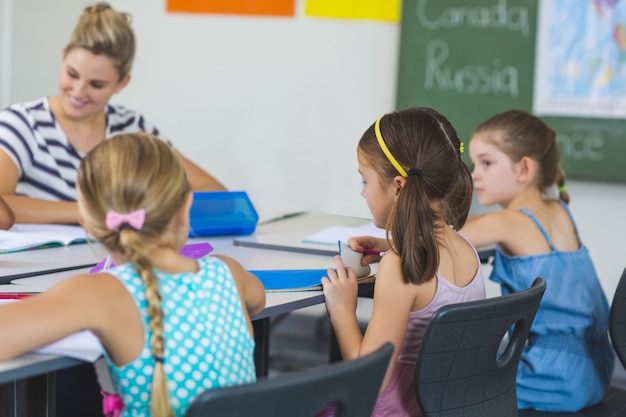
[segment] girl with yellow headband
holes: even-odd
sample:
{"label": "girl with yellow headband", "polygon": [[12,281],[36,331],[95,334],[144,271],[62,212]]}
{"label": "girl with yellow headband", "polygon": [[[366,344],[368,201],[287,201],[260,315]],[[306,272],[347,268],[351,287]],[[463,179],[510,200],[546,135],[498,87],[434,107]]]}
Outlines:
{"label": "girl with yellow headband", "polygon": [[496,255],[490,279],[501,284],[504,293],[516,292],[529,287],[538,275],[546,280],[547,286],[530,332],[529,343],[522,354],[517,375],[517,397],[519,407],[556,412],[573,412],[601,401],[607,392],[613,371],[614,357],[607,333],[609,306],[588,251],[579,238],[576,226],[568,207],[569,196],[565,188],[565,175],[559,164],[559,148],[554,130],[537,117],[523,110],[511,110],[494,115],[476,128],[469,145],[469,153],[474,166],[473,173],[474,188],[479,202],[484,205],[498,205],[503,209],[470,219],[462,231],[476,246],[496,244]]}
{"label": "girl with yellow headband", "polygon": [[387,229],[387,240],[368,237],[352,237],[348,242],[354,250],[365,253],[362,263],[380,262],[377,274],[372,315],[365,334],[361,332],[356,314],[358,288],[354,270],[344,267],[340,257],[335,257],[336,269],[330,269],[322,281],[327,308],[343,359],[349,360],[368,354],[390,340],[395,349],[372,416],[418,416],[423,415],[415,398],[414,383],[415,363],[423,335],[433,314],[443,305],[485,298],[485,290],[479,258],[475,248],[457,232],[465,223],[471,202],[472,184],[469,170],[461,158],[461,143],[454,128],[444,116],[429,108],[411,108],[383,116],[365,131],[357,147],[359,172],[363,180],[362,194],[372,214],[374,225]]}

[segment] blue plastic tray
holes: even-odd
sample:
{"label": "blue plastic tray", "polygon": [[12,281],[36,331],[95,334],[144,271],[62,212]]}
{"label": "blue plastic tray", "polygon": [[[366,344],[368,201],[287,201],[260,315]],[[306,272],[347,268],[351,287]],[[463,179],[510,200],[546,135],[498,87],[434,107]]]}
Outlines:
{"label": "blue plastic tray", "polygon": [[213,192],[194,192],[193,201],[190,211],[190,237],[222,235],[248,235],[254,233],[258,220],[258,215],[246,192],[242,191],[217,191]]}

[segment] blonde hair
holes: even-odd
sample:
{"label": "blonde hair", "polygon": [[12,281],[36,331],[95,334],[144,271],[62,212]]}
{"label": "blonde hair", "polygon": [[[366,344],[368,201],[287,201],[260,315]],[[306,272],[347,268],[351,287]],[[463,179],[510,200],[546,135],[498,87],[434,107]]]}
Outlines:
{"label": "blonde hair", "polygon": [[493,144],[510,158],[514,162],[518,162],[524,157],[529,157],[537,162],[538,170],[535,183],[539,190],[548,196],[550,188],[556,184],[559,190],[559,199],[566,203],[570,202],[570,197],[565,188],[565,173],[560,164],[560,151],[555,131],[542,120],[536,116],[524,110],[513,109],[499,113],[484,121],[474,130],[474,134],[482,133],[488,143]]}
{"label": "blonde hair", "polygon": [[67,53],[74,48],[83,48],[97,55],[103,55],[113,60],[119,73],[119,81],[131,72],[136,46],[135,36],[130,24],[132,19],[128,13],[119,12],[115,10],[106,2],[99,2],[84,9],[65,49]]}
{"label": "blonde hair", "polygon": [[[467,218],[472,197],[472,179],[468,168],[461,159],[460,148],[461,143],[453,126],[445,117],[433,109],[415,107],[387,114],[380,119],[380,131],[387,148],[408,175],[405,184],[398,193],[385,229],[392,234],[394,249],[400,256],[404,283],[421,284],[433,278],[439,265],[440,233],[444,223],[458,230],[463,226]],[[364,162],[376,171],[383,184],[387,184],[400,174],[385,154],[378,142],[374,124],[364,132],[358,146],[358,153]]]}
{"label": "blonde hair", "polygon": [[[170,416],[171,412],[162,360],[164,355],[163,316],[157,278],[154,274],[147,251],[155,246],[166,247],[171,246],[170,229],[184,226],[172,224],[172,220],[183,205],[190,188],[181,159],[167,143],[147,133],[133,133],[116,136],[101,143],[85,156],[79,168],[77,182],[79,210],[86,230],[90,233],[110,251],[124,254],[135,266],[145,285],[152,336],[150,340],[152,352],[156,360],[152,386],[151,405],[152,416]],[[145,222],[140,230],[129,228],[108,229],[105,223],[106,214],[112,209],[120,213],[128,213],[139,209],[145,209]]]}

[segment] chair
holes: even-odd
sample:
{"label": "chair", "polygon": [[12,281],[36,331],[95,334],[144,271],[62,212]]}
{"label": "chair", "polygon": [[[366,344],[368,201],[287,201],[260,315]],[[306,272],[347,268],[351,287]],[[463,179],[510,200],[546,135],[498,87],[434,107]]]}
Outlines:
{"label": "chair", "polygon": [[[520,410],[519,417],[617,417],[626,416],[626,391],[612,386],[604,399],[600,404],[585,408],[577,412],[545,412],[533,410]],[[626,267],[622,274],[615,292],[611,305],[609,317],[609,331],[612,345],[621,364],[626,368]]]}
{"label": "chair", "polygon": [[216,416],[225,417],[260,416],[313,417],[325,404],[334,403],[336,407],[335,417],[370,417],[393,351],[393,344],[387,343],[370,354],[354,360],[335,363],[318,368],[283,375],[249,384],[209,390],[199,395],[192,403],[185,417],[203,417]]}
{"label": "chair", "polygon": [[[516,374],[520,357],[546,286],[545,279],[537,278],[530,288],[516,293],[481,300],[444,306],[434,314],[424,336],[416,364],[415,377],[415,390],[418,401],[426,417],[501,417],[518,416],[516,389]],[[500,347],[505,340],[507,345],[500,354]]]}

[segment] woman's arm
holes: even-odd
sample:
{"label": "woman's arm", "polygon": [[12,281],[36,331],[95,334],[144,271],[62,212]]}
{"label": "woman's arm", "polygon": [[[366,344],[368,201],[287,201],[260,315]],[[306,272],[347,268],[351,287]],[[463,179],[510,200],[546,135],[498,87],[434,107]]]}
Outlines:
{"label": "woman's arm", "polygon": [[13,213],[15,223],[53,223],[74,224],[78,224],[78,209],[76,202],[62,202],[50,201],[15,195],[15,191],[18,183],[18,170],[13,161],[4,151],[0,151],[0,195],[8,207]]}
{"label": "woman's arm", "polygon": [[8,230],[12,227],[15,221],[15,217],[13,212],[3,199],[0,196],[0,229]]}
{"label": "woman's arm", "polygon": [[183,161],[186,173],[192,189],[192,191],[225,191],[226,187],[218,180],[191,161],[178,152],[179,155]]}

